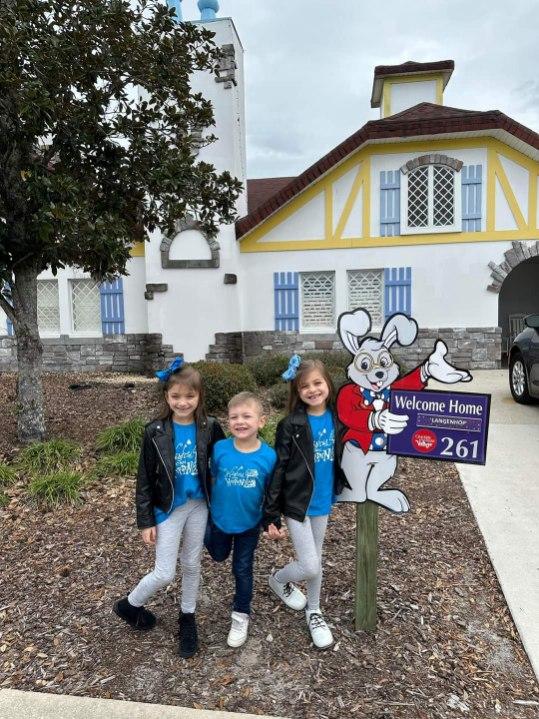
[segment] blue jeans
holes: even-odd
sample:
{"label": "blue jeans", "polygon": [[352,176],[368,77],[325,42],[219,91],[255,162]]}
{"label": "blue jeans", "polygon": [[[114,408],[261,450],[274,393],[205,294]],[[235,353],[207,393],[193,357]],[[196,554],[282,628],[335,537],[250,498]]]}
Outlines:
{"label": "blue jeans", "polygon": [[233,604],[233,610],[241,613],[250,614],[250,606],[253,594],[253,572],[254,554],[259,540],[260,530],[259,525],[242,533],[231,534],[221,531],[210,519],[207,525],[204,543],[211,557],[217,562],[221,562],[227,559],[232,551],[232,571],[235,578],[236,589]]}

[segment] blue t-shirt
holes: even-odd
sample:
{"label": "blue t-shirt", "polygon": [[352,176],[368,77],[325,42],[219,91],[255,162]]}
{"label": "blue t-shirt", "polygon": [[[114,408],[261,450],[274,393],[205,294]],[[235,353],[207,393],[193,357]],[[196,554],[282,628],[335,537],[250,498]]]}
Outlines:
{"label": "blue t-shirt", "polygon": [[233,437],[216,442],[213,451],[211,465],[211,472],[213,480],[210,511],[214,522],[221,531],[231,534],[241,533],[257,526],[262,518],[262,508],[265,490],[272,473],[276,460],[276,452],[263,441],[258,450],[251,452],[242,452],[235,448]]}
{"label": "blue t-shirt", "polygon": [[[174,499],[171,512],[191,499],[204,499],[204,493],[198,478],[196,443],[196,423],[185,425],[173,422],[175,455]],[[154,513],[156,525],[166,520],[170,513],[165,512],[156,507]]]}
{"label": "blue t-shirt", "polygon": [[313,439],[315,464],[314,469],[314,487],[310,503],[307,510],[307,516],[320,516],[329,514],[333,503],[334,467],[334,458],[335,436],[333,418],[331,411],[327,409],[322,415],[318,416],[307,414]]}

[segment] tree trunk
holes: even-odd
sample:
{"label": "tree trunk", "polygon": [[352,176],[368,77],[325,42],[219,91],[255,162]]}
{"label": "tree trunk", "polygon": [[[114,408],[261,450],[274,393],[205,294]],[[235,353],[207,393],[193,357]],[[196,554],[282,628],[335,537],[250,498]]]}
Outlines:
{"label": "tree trunk", "polygon": [[42,358],[43,348],[39,335],[37,319],[37,267],[26,265],[15,270],[13,293],[14,328],[17,342],[18,376],[17,389],[18,419],[18,432],[19,440],[24,443],[43,440],[45,433],[42,381]]}

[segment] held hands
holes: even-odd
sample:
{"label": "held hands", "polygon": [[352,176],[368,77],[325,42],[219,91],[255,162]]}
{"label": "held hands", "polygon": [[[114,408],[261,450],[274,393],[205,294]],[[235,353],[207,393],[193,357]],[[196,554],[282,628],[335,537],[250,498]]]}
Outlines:
{"label": "held hands", "polygon": [[273,540],[278,540],[283,539],[286,535],[286,529],[282,526],[279,530],[273,523],[268,526],[267,532],[264,532],[264,534]]}
{"label": "held hands", "polygon": [[391,413],[387,408],[374,413],[373,418],[373,427],[387,434],[392,435],[398,434],[404,430],[409,420],[409,416]]}
{"label": "held hands", "polygon": [[141,537],[143,542],[148,546],[155,545],[156,541],[156,534],[157,534],[155,525],[154,527],[145,528],[141,530]]}
{"label": "held hands", "polygon": [[450,384],[456,383],[461,381],[468,382],[472,380],[472,376],[468,371],[459,369],[452,366],[444,359],[448,351],[446,344],[442,340],[438,340],[435,345],[434,351],[427,359],[422,367],[422,374],[425,373],[427,377],[431,377],[440,382]]}

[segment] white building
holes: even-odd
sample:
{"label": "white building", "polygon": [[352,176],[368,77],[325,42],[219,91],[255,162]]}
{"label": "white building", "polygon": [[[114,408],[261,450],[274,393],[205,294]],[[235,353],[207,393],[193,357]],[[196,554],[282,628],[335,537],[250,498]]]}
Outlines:
{"label": "white building", "polygon": [[[475,367],[498,367],[506,342],[523,315],[539,310],[538,193],[539,135],[498,111],[483,112],[444,107],[443,94],[454,67],[453,60],[375,67],[371,106],[380,108],[380,119],[369,122],[297,177],[246,180],[243,49],[232,19],[217,17],[217,0],[200,0],[201,21],[212,30],[226,55],[218,78],[200,72],[193,83],[214,105],[218,142],[201,150],[199,157],[238,177],[248,189],[238,202],[238,223],[221,228],[216,243],[208,241],[188,217],[173,239],[155,233],[148,244],[134,246],[127,277],[101,288],[74,268],[61,271],[56,278],[44,272],[39,279],[39,320],[46,347],[45,362],[49,367],[144,369],[174,352],[183,352],[188,361],[204,358],[239,360],[269,349],[332,348],[338,313],[360,305],[369,308],[377,326],[394,310],[413,314],[422,329],[416,351],[419,357],[438,334],[447,340],[453,361]],[[0,360],[6,367],[13,363],[12,338],[0,339]]]}

